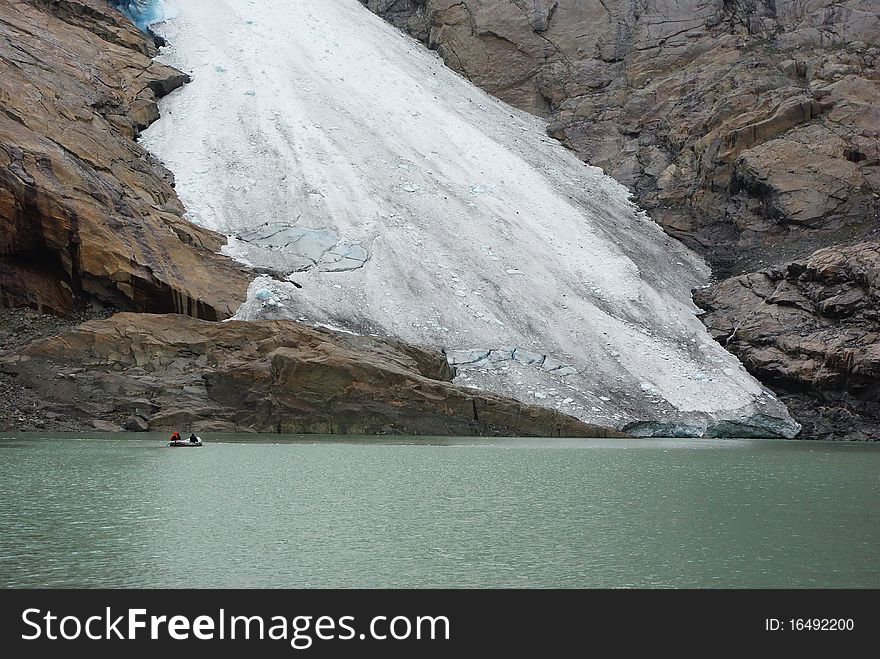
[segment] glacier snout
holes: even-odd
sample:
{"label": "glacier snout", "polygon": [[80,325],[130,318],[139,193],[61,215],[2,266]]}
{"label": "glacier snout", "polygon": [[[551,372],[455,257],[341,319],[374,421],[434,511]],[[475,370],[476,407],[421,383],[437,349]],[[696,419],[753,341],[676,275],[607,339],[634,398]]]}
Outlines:
{"label": "glacier snout", "polygon": [[144,132],[143,143],[175,173],[178,192],[194,221],[231,236],[224,253],[275,274],[254,281],[239,319],[286,317],[363,334],[381,334],[445,350],[460,382],[560,410],[593,424],[632,428],[636,433],[739,434],[793,436],[799,429],[782,404],[706,333],[690,292],[708,281],[711,272],[700,258],[667,235],[630,201],[627,190],[546,136],[544,121],[502,104],[445,67],[435,55],[370,13],[356,0],[267,0],[263,2],[175,0],[179,15],[159,28],[170,44],[162,50],[161,60],[193,74],[193,83],[162,100],[163,118]]}

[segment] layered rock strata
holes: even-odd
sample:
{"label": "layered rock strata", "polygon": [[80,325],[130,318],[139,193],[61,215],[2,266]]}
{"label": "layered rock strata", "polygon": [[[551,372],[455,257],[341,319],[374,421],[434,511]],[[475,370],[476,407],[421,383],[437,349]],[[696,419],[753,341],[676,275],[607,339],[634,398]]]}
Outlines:
{"label": "layered rock strata", "polygon": [[156,99],[187,82],[187,75],[151,60],[157,48],[125,18],[102,0],[10,2],[0,2],[0,252],[0,302],[5,306],[24,306],[64,315],[89,298],[124,309],[155,312],[178,312],[208,319],[228,318],[241,303],[249,277],[244,269],[217,254],[226,238],[185,221],[183,207],[173,189],[173,176],[135,142],[141,130],[158,118]]}
{"label": "layered rock strata", "polygon": [[91,321],[57,336],[34,343],[19,353],[0,360],[0,369],[51,402],[43,411],[70,419],[94,420],[100,428],[166,430],[286,432],[290,433],[622,437],[622,433],[584,423],[559,412],[452,384],[452,372],[441,352],[423,349],[390,339],[357,336],[308,327],[289,321],[211,323],[185,316],[120,313],[108,319]]}

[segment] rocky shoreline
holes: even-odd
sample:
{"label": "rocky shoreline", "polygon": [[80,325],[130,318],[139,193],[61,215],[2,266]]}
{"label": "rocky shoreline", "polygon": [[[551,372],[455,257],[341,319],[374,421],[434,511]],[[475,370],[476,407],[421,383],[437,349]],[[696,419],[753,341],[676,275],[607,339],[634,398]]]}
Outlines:
{"label": "rocky shoreline", "polygon": [[[21,383],[13,374],[0,372],[0,398],[4,402],[0,407],[0,429],[12,429],[24,431],[72,432],[94,430],[93,420],[72,417],[47,409],[52,404],[40,392]],[[0,308],[0,359],[18,354],[32,343],[58,334],[91,319],[105,317],[110,313],[106,310],[83,309],[66,318],[29,309],[18,309]],[[116,419],[120,422],[117,427],[121,427],[126,419]]]}
{"label": "rocky shoreline", "polygon": [[623,433],[583,423],[559,412],[452,384],[453,371],[440,351],[422,349],[393,340],[342,334],[286,321],[216,323],[179,315],[121,313],[67,328],[42,316],[22,311],[4,314],[7,326],[0,358],[0,372],[15,379],[0,378],[10,406],[0,416],[0,425],[21,429],[129,431],[266,432],[280,433],[582,437],[624,437]]}
{"label": "rocky shoreline", "polygon": [[738,357],[748,369],[777,390],[793,414],[808,423],[802,432],[805,436],[818,438],[877,440],[880,426],[880,348],[877,300],[880,295],[880,250],[870,243],[822,249],[803,260],[728,279],[709,289],[697,292],[696,302],[708,311],[703,319],[713,336]]}

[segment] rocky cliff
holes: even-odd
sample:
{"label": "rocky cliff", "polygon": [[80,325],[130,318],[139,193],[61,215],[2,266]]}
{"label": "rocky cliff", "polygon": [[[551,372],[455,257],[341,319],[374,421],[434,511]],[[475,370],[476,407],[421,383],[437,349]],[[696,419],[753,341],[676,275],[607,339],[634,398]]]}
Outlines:
{"label": "rocky cliff", "polygon": [[[877,372],[862,369],[827,346],[816,352],[817,327],[826,346],[849,343],[870,354],[877,350],[876,318],[880,307],[876,289],[862,283],[877,278],[880,96],[877,68],[880,11],[872,0],[682,0],[360,0],[372,10],[437,50],[451,67],[509,103],[548,118],[549,133],[629,187],[638,200],[667,231],[708,257],[718,275],[734,277],[697,298],[709,307],[708,326],[721,338],[731,326],[752,327],[749,337],[725,342],[753,372],[781,393],[808,427],[805,435],[860,435],[878,419]],[[773,303],[755,314],[755,297],[741,294],[744,285],[786,281],[795,288],[807,286],[810,302],[789,306],[770,328],[760,320],[782,309]],[[831,280],[802,280],[804,264],[829,259],[823,247],[859,243],[858,276],[837,275]],[[827,313],[822,301],[855,290],[865,290],[856,313]],[[773,343],[786,334],[784,351],[744,349]],[[848,246],[829,253],[850,253]]]}
{"label": "rocky cliff", "polygon": [[709,312],[704,319],[716,339],[737,355],[745,365],[761,379],[784,392],[782,397],[794,414],[808,422],[802,433],[809,437],[874,439],[880,424],[880,316],[877,309],[880,296],[880,251],[872,242],[821,249],[803,260],[771,267],[761,271],[727,279],[714,287],[697,293],[696,300]]}
{"label": "rocky cliff", "polygon": [[173,176],[134,141],[140,131],[158,117],[156,98],[187,82],[186,75],[152,60],[156,47],[123,16],[102,0],[77,0],[17,2],[2,0],[0,4],[0,257],[0,301],[5,306],[27,306],[55,313],[68,313],[83,300],[92,299],[123,309],[156,312],[179,312],[210,319],[228,318],[242,301],[249,277],[243,269],[216,254],[226,238],[188,223],[173,189]]}
{"label": "rocky cliff", "polygon": [[394,340],[342,334],[285,321],[211,323],[184,316],[122,313],[105,320],[96,320],[37,343],[0,361],[0,368],[43,397],[42,417],[97,421],[96,427],[107,429],[155,430],[192,429],[200,432],[241,431],[301,433],[619,437],[623,434],[589,425],[556,411],[451,384],[452,372],[440,351],[417,348]]}

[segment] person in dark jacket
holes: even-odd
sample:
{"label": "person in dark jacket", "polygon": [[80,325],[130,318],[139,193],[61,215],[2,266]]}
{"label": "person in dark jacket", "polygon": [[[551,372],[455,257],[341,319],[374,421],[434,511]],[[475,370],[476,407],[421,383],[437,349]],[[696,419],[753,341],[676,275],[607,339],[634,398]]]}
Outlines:
{"label": "person in dark jacket", "polygon": [[191,443],[195,443],[201,440],[193,433],[190,434],[189,441]]}

